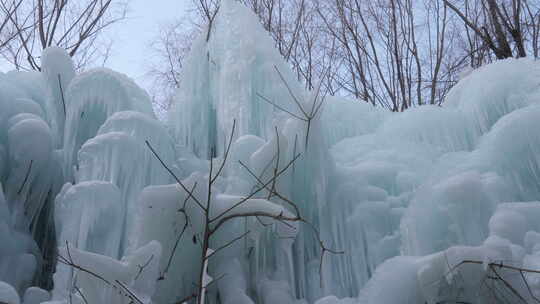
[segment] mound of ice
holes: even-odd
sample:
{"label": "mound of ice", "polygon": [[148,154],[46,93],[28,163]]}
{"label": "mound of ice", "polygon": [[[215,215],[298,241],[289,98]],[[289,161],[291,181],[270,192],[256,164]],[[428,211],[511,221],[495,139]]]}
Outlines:
{"label": "mound of ice", "polygon": [[51,296],[49,292],[45,290],[35,287],[30,287],[25,291],[22,304],[39,304],[50,300]]}
{"label": "mound of ice", "polygon": [[[334,97],[325,98],[302,89],[253,14],[233,0],[224,0],[211,28],[204,29],[185,64],[184,77],[166,126],[155,119],[148,95],[123,74],[100,68],[77,75],[68,54],[55,47],[44,51],[42,72],[0,74],[0,293],[0,302],[33,304],[44,301],[51,303],[174,303],[195,293],[201,278],[207,303],[348,303],[438,303],[449,301],[491,303],[494,297],[531,300],[540,295],[540,278],[534,271],[521,274],[516,269],[540,270],[540,150],[539,62],[526,59],[500,61],[471,72],[452,89],[442,107],[428,106],[413,108],[404,113],[388,113],[368,105]],[[212,230],[226,217],[232,217],[212,235],[207,253],[200,249],[207,207]],[[298,211],[305,221],[294,223],[269,219],[278,216],[294,217]],[[200,257],[216,252],[205,265]],[[245,238],[229,243],[234,237],[245,234]],[[509,289],[497,275],[514,287]],[[194,189],[191,197],[185,189]]]}
{"label": "mound of ice", "polygon": [[64,49],[57,47],[51,47],[44,50],[41,57],[41,72],[48,86],[48,96],[46,104],[47,116],[56,136],[55,140],[56,146],[60,147],[63,143],[64,131],[64,127],[68,106],[65,94],[71,82],[76,75],[73,62]]}
{"label": "mound of ice", "polygon": [[58,195],[56,200],[55,211],[57,238],[59,244],[64,245],[67,243],[73,244],[78,249],[109,256],[115,258],[119,258],[122,227],[124,220],[124,216],[120,202],[121,195],[119,189],[111,183],[100,181],[89,181],[76,184],[77,185],[66,184],[62,190]]}
{"label": "mound of ice", "polygon": [[456,108],[472,123],[473,128],[470,133],[486,133],[503,116],[515,110],[538,102],[540,95],[540,91],[538,87],[538,79],[540,75],[540,67],[535,60],[525,58],[517,60],[513,59],[502,60],[480,68],[463,79],[451,90],[444,103],[445,107]]}
{"label": "mound of ice", "polygon": [[55,288],[53,294],[53,299],[68,299],[70,293],[74,293],[71,297],[84,298],[90,303],[131,303],[135,302],[149,304],[154,293],[159,274],[158,269],[161,252],[161,245],[157,242],[151,242],[119,261],[110,257],[77,249],[66,243],[66,246],[59,247],[59,254],[64,261],[77,265],[77,269],[66,265],[59,265],[55,274]]}
{"label": "mound of ice", "polygon": [[86,141],[95,136],[103,123],[116,112],[132,110],[154,117],[150,99],[147,93],[141,89],[130,79],[125,75],[103,68],[88,71],[75,77],[71,82],[65,94],[66,109],[64,138],[65,176],[71,176],[72,165],[75,165],[77,152]]}
{"label": "mound of ice", "polygon": [[0,281],[0,302],[8,304],[19,304],[20,300],[18,295],[14,288],[8,284],[4,282]]}

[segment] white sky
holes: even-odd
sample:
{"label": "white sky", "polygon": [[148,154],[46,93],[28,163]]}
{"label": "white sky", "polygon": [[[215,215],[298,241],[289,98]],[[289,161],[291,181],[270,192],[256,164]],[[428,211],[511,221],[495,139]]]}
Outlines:
{"label": "white sky", "polygon": [[185,13],[187,0],[129,0],[129,10],[128,19],[114,26],[114,28],[110,29],[112,36],[115,40],[112,49],[112,54],[106,66],[112,69],[128,75],[132,78],[140,85],[145,87],[144,75],[147,69],[150,58],[149,51],[149,44],[159,33],[159,26],[170,21],[181,18]]}

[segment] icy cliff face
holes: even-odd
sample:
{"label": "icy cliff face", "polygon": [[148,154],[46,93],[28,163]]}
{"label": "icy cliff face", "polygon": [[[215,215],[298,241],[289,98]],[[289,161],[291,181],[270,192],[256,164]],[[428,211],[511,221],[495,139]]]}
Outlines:
{"label": "icy cliff face", "polygon": [[[57,47],[46,50],[42,57],[43,72],[0,74],[0,296],[2,303],[174,303],[196,292],[202,267],[204,282],[209,283],[206,303],[438,303],[449,301],[492,303],[498,296],[510,301],[540,297],[540,282],[536,273],[519,274],[504,266],[540,270],[540,134],[540,64],[527,59],[501,61],[474,71],[453,88],[442,107],[426,106],[392,114],[368,105],[303,90],[250,10],[232,1],[224,1],[212,27],[197,40],[186,63],[182,85],[165,124],[155,119],[148,95],[124,75],[102,68],[76,75],[70,57]],[[249,216],[226,223],[211,240],[207,253],[201,250],[204,216],[193,198],[206,203],[210,217],[251,212],[290,216],[296,212],[284,198],[295,203],[301,216],[311,224],[279,222]],[[283,197],[270,195],[264,188],[244,205],[229,209],[279,170],[286,170],[273,186]],[[225,166],[216,178],[216,166],[223,160],[231,134],[231,145]],[[248,231],[245,238],[228,246],[229,240]],[[321,242],[329,249],[345,252],[335,255],[321,249]],[[213,255],[208,264],[200,265],[202,255]],[[176,182],[175,175],[187,189],[194,189],[191,195]],[[513,290],[493,275],[502,276]],[[215,178],[209,197],[207,185]]]}
{"label": "icy cliff face", "polygon": [[[351,215],[344,222],[349,231],[343,244],[348,252],[355,252],[352,265],[359,268],[342,275],[341,282],[352,282],[349,289],[359,290],[359,303],[438,303],[448,301],[483,303],[504,301],[496,298],[505,297],[511,301],[520,301],[519,297],[499,280],[486,280],[494,273],[488,265],[494,262],[520,267],[536,263],[533,237],[538,231],[528,218],[534,214],[538,198],[538,138],[534,130],[538,121],[539,109],[538,62],[526,59],[501,61],[479,69],[460,82],[450,93],[443,107],[424,107],[387,118],[373,133],[343,140],[332,148],[332,154],[337,161],[338,175],[342,176],[342,189],[335,192],[339,198],[344,198]],[[533,274],[526,277],[531,293],[518,273],[502,269],[501,274],[528,302],[540,291]],[[465,260],[479,262],[485,265],[463,264],[457,270],[453,268]],[[374,271],[361,276],[362,268]],[[389,293],[387,286],[392,286],[395,292]],[[362,236],[358,241],[353,231]]]}
{"label": "icy cliff face", "polygon": [[[52,48],[46,50],[42,57],[43,72],[39,73],[12,72],[1,75],[0,122],[2,126],[0,133],[0,238],[5,245],[0,250],[0,279],[11,285],[12,289],[2,288],[0,300],[6,302],[41,303],[51,299],[62,300],[75,297],[80,302],[83,297],[78,290],[84,290],[84,297],[98,303],[128,303],[127,289],[148,303],[155,289],[162,244],[150,241],[128,251],[128,234],[132,229],[139,192],[149,184],[169,184],[171,177],[161,170],[144,145],[151,135],[156,137],[155,144],[167,162],[175,158],[173,144],[164,126],[155,120],[147,94],[125,76],[108,70],[98,69],[76,76],[70,58],[63,50]],[[74,264],[89,268],[105,281],[95,282],[96,277],[73,270]],[[118,284],[125,284],[124,296],[118,295]],[[55,273],[53,293],[31,286],[35,285],[51,290]],[[21,296],[14,301],[13,290]],[[142,271],[138,265],[146,265]]]}
{"label": "icy cliff face", "polygon": [[299,113],[286,87],[286,82],[302,101],[306,92],[300,90],[300,85],[273,45],[271,38],[262,28],[256,16],[246,8],[231,1],[223,1],[220,11],[210,29],[205,29],[200,37],[194,42],[192,55],[186,60],[183,73],[186,77],[177,95],[177,99],[168,115],[173,134],[177,143],[187,147],[200,158],[208,158],[211,148],[215,147],[219,155],[223,150],[224,138],[230,134],[234,118],[237,120],[238,136],[249,134],[267,138],[274,134],[274,126],[282,124],[288,115],[263,99],[266,98],[276,105],[294,113]]}

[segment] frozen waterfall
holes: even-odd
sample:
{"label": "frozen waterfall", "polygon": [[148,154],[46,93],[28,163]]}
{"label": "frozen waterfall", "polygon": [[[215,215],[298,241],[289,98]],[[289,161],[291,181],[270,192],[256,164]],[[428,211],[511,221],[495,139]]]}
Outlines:
{"label": "frozen waterfall", "polygon": [[[103,68],[76,73],[69,55],[57,47],[43,51],[41,72],[0,72],[0,302],[9,304],[116,303],[170,304],[185,299],[189,304],[204,296],[206,303],[388,304],[403,303],[493,303],[492,287],[510,302],[540,298],[540,275],[535,272],[520,273],[514,269],[540,270],[540,63],[529,59],[499,61],[474,71],[454,86],[442,106],[422,106],[396,114],[362,103],[303,89],[251,11],[233,1],[224,1],[211,28],[204,29],[185,64],[183,81],[166,122],[156,120],[148,94],[123,74]],[[217,229],[204,252],[205,221],[243,214],[256,215],[234,218]],[[303,221],[271,220],[275,218],[293,218],[297,210]],[[195,294],[202,282],[205,295]],[[489,280],[494,274],[506,280]]]}

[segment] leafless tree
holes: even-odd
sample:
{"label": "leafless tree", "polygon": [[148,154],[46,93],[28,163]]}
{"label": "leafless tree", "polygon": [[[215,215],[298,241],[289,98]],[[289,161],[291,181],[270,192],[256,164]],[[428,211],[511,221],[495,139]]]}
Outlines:
{"label": "leafless tree", "polygon": [[473,32],[474,35],[481,39],[483,46],[490,50],[497,59],[501,59],[513,57],[525,57],[529,55],[536,57],[538,56],[538,46],[539,2],[534,0],[483,0],[473,4],[468,1],[462,2],[455,2],[448,0],[444,0],[445,5],[449,7],[463,22],[467,29]]}
{"label": "leafless tree", "polygon": [[[439,85],[446,80],[442,72],[442,67],[449,41],[445,40],[447,35],[449,22],[445,9],[435,1],[425,1],[421,3],[409,0],[381,0],[366,2],[351,0],[335,0],[328,2],[319,2],[318,12],[328,32],[337,42],[341,51],[342,67],[334,78],[339,88],[366,102],[388,108],[394,111],[402,111],[416,104],[421,105],[426,103],[435,104]],[[416,13],[424,10],[425,17]]]}
{"label": "leafless tree", "polygon": [[6,34],[2,33],[2,39],[4,46],[1,50],[0,55],[18,69],[29,69],[40,70],[39,56],[42,50],[50,46],[58,46],[66,49],[70,56],[74,57],[77,68],[81,68],[100,59],[105,60],[108,56],[112,42],[102,35],[107,28],[125,18],[127,10],[127,1],[121,0],[25,0],[18,2],[12,2],[8,0],[0,0],[0,9],[3,15],[7,17],[4,24]]}
{"label": "leafless tree", "polygon": [[216,15],[219,8],[220,1],[218,0],[192,0],[193,5],[196,12],[199,17],[203,19],[208,23],[210,23]]}
{"label": "leafless tree", "polygon": [[16,37],[16,32],[10,31],[9,28],[9,24],[10,20],[22,4],[24,0],[17,0],[19,1],[14,1],[2,6],[2,10],[0,12],[0,51]]}
{"label": "leafless tree", "polygon": [[[298,206],[284,195],[279,192],[277,185],[278,179],[288,171],[301,155],[297,154],[288,162],[279,159],[281,154],[279,135],[276,127],[277,147],[276,153],[270,164],[274,164],[273,175],[266,180],[257,174],[240,160],[239,164],[256,180],[256,185],[251,192],[218,214],[213,215],[213,188],[223,172],[226,165],[234,136],[235,126],[234,122],[227,146],[222,158],[221,162],[217,168],[214,167],[214,159],[210,159],[209,173],[207,178],[206,197],[200,198],[193,194],[198,186],[196,182],[191,189],[182,182],[162,159],[150,143],[146,141],[148,148],[176,181],[187,195],[179,212],[185,217],[185,223],[177,238],[165,270],[160,279],[164,279],[178,245],[191,222],[190,217],[186,211],[186,204],[196,204],[203,216],[203,230],[195,239],[201,246],[201,255],[199,259],[200,266],[198,282],[196,283],[197,291],[193,294],[187,296],[178,303],[197,298],[197,304],[204,304],[209,286],[221,278],[217,278],[208,282],[205,278],[207,274],[209,260],[218,253],[228,248],[248,235],[251,231],[246,231],[215,249],[211,249],[212,239],[226,224],[235,220],[252,218],[261,219],[269,219],[295,229],[290,223],[297,222],[303,223],[313,230],[321,248],[320,265],[321,272],[325,253],[341,254],[344,252],[329,249],[320,238],[319,231],[301,216]],[[260,209],[237,211],[242,207],[249,204],[252,199],[259,197],[264,194],[266,199],[276,198],[285,204],[291,212],[282,211],[278,213]]]}
{"label": "leafless tree", "polygon": [[172,23],[166,24],[161,26],[160,34],[156,39],[151,42],[150,47],[153,53],[155,60],[151,62],[148,67],[148,75],[152,78],[154,83],[150,91],[155,103],[157,103],[159,107],[165,111],[169,108],[173,97],[181,83],[182,75],[183,59],[187,56],[192,46],[186,41],[193,41],[196,35],[200,33],[197,27],[187,26],[185,22],[179,21],[175,21]]}
{"label": "leafless tree", "polygon": [[259,18],[263,26],[268,32],[275,42],[275,47],[296,73],[298,79],[304,83],[307,89],[311,90],[315,88],[315,84],[320,75],[332,64],[327,59],[331,57],[333,49],[327,46],[332,44],[327,39],[332,37],[324,35],[322,28],[324,25],[320,21],[316,8],[316,2],[312,0],[301,0],[297,1],[283,0],[242,0],[241,2],[250,8]]}
{"label": "leafless tree", "polygon": [[[531,56],[537,58],[539,54],[540,24],[540,0],[465,0],[461,1],[445,0],[379,0],[369,1],[347,0],[237,0],[253,10],[273,39],[276,48],[309,90],[315,89],[314,83],[327,71],[323,89],[325,93],[350,97],[395,111],[402,111],[414,106],[427,104],[441,105],[448,91],[458,81],[463,70],[475,68],[499,58]],[[219,7],[219,0],[192,0],[195,23],[199,29],[204,24],[211,24]],[[161,70],[166,71],[168,66],[162,65]],[[169,85],[174,87],[174,80]]]}
{"label": "leafless tree", "polygon": [[[299,80],[305,83],[307,89],[313,89],[315,83],[319,76],[331,63],[328,59],[331,48],[326,47],[325,37],[320,35],[322,24],[317,23],[318,17],[313,0],[292,1],[288,0],[241,0],[240,2],[250,8],[259,18],[263,26],[269,33],[275,42],[275,46],[286,61],[290,63]],[[193,37],[194,33],[200,33],[206,25],[211,29],[216,15],[219,9],[219,1],[213,0],[192,0],[191,20],[173,23],[166,25],[162,32],[169,37],[160,36],[153,44],[158,61],[151,69],[151,73],[158,81],[157,90],[172,95],[181,78],[182,60],[189,49],[191,40],[184,37]],[[171,95],[166,96],[156,96],[162,101],[171,99]],[[211,31],[206,32],[208,41]]]}

